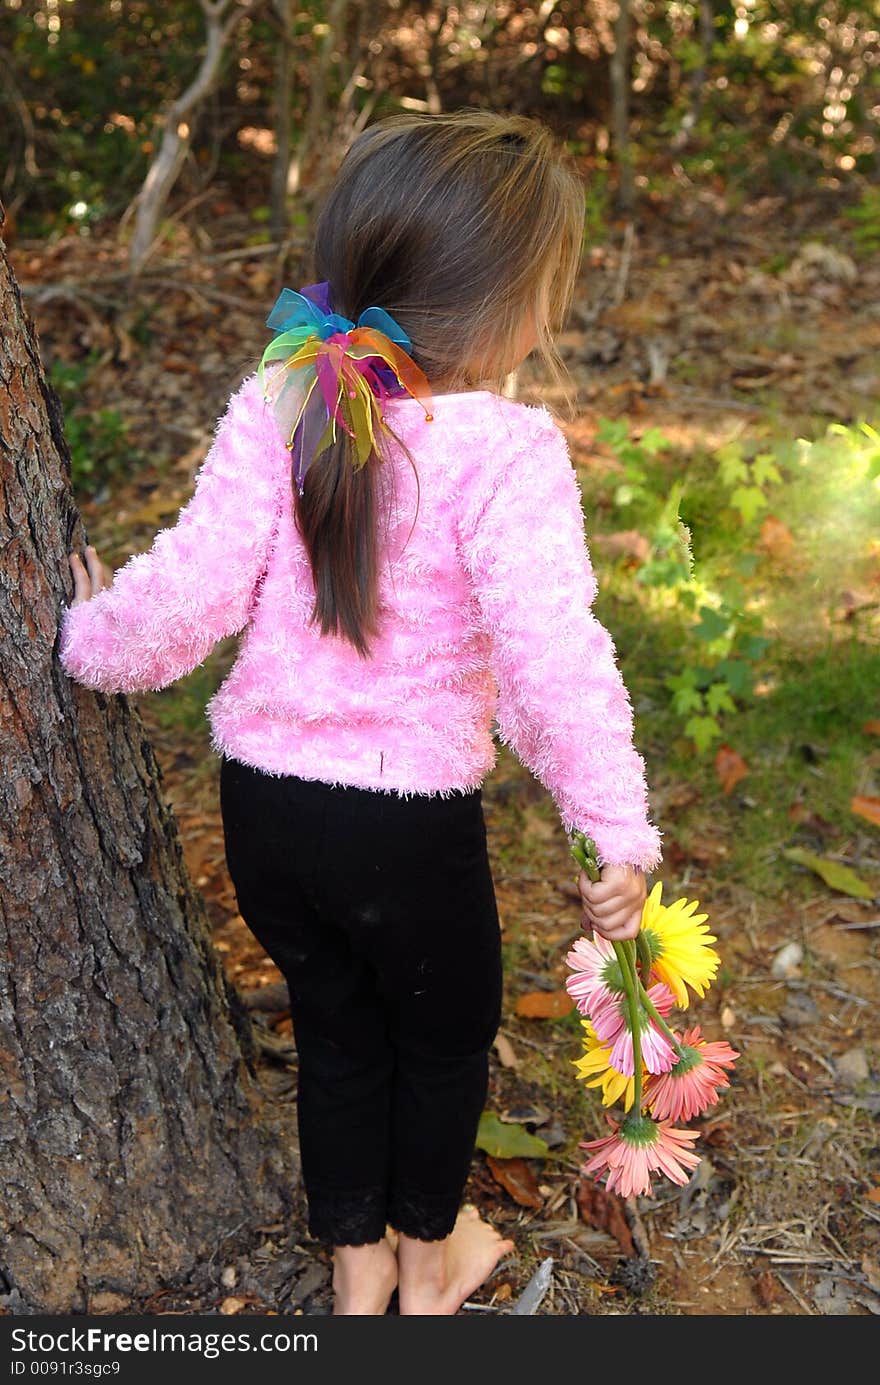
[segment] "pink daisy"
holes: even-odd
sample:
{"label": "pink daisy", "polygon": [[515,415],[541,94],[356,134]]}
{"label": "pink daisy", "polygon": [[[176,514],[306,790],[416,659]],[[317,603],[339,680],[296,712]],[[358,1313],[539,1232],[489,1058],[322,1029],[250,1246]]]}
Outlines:
{"label": "pink daisy", "polygon": [[608,1116],[613,1133],[598,1140],[580,1143],[580,1148],[597,1151],[581,1170],[585,1174],[594,1173],[597,1181],[607,1172],[606,1189],[625,1197],[652,1195],[651,1174],[658,1171],[680,1186],[687,1184],[691,1172],[701,1160],[691,1146],[698,1136],[696,1131],[675,1128],[667,1121],[658,1123],[645,1115],[632,1112],[618,1125]]}
{"label": "pink daisy", "polygon": [[685,1031],[682,1041],[685,1052],[684,1058],[678,1058],[670,1070],[648,1077],[645,1087],[644,1100],[657,1120],[689,1120],[717,1103],[720,1090],[729,1086],[729,1079],[724,1069],[732,1067],[740,1054],[724,1041],[708,1042],[702,1039],[699,1025]]}
{"label": "pink daisy", "polygon": [[617,995],[623,994],[624,987],[619,964],[612,943],[599,934],[591,941],[584,937],[578,938],[564,960],[575,974],[566,979],[566,988],[581,1014],[587,1014],[595,993],[610,991]]}
{"label": "pink daisy", "polygon": [[[588,1013],[597,1038],[604,1047],[611,1049],[609,1063],[613,1069],[624,1076],[632,1076],[635,1070],[630,1015],[626,997],[604,990],[594,993]],[[673,1046],[657,1027],[646,1011],[640,1005],[638,1011],[642,1060],[649,1073],[667,1072],[674,1064],[676,1055]],[[659,1014],[665,1018],[671,1011],[675,1002],[671,991],[664,983],[657,983],[648,990],[648,995]]]}

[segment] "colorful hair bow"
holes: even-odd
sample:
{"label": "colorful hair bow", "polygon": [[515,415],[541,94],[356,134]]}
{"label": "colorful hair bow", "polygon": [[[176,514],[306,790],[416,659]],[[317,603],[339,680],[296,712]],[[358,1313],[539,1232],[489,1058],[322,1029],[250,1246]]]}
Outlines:
{"label": "colorful hair bow", "polygon": [[[295,478],[301,495],[305,473],[312,460],[335,441],[337,423],[355,440],[356,470],[365,464],[376,446],[376,434],[384,427],[384,402],[405,392],[423,402],[432,398],[427,378],[407,353],[413,348],[410,339],[389,314],[375,305],[363,310],[356,323],[330,310],[328,284],[318,284],[299,292],[283,288],[266,322],[277,334],[264,351],[257,373],[266,399],[273,404],[279,419],[285,418],[285,394],[290,387],[302,388],[302,396],[297,395],[289,421],[290,433],[287,445],[293,453]],[[273,371],[266,385],[266,365],[281,360],[285,368]],[[427,420],[433,416],[425,407]]]}

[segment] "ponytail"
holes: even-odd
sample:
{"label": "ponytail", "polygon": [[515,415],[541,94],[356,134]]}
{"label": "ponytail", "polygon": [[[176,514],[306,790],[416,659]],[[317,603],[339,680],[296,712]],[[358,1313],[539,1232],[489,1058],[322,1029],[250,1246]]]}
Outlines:
{"label": "ponytail", "polygon": [[302,492],[295,497],[296,523],[309,557],[316,596],[311,620],[319,625],[322,635],[337,634],[349,640],[363,659],[370,656],[370,640],[378,634],[378,603],[377,464],[381,459],[374,451],[365,465],[356,469],[353,463],[353,443],[347,433],[340,429],[335,440],[305,474]]}

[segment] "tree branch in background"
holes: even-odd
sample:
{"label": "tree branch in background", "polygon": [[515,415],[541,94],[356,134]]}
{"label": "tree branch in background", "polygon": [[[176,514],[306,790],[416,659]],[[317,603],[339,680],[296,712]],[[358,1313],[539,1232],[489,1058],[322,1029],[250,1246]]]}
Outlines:
{"label": "tree branch in background", "polygon": [[[308,110],[303,131],[288,170],[286,191],[293,193],[312,182],[310,166],[326,123],[328,77],[334,51],[342,47],[349,0],[330,0],[317,57],[312,73]],[[310,190],[317,195],[322,179],[318,178],[316,187]]]}
{"label": "tree branch in background", "polygon": [[629,130],[630,68],[630,0],[618,0],[618,12],[614,24],[614,49],[610,61],[610,75],[612,110],[612,125],[615,156],[618,172],[618,202],[621,209],[628,212],[632,210],[635,194]]}
{"label": "tree branch in background", "polygon": [[276,147],[272,173],[270,200],[270,230],[274,241],[283,239],[287,223],[287,202],[291,141],[290,137],[292,82],[293,28],[293,0],[273,0],[279,31],[279,37],[276,55],[274,116]]}
{"label": "tree branch in background", "polygon": [[129,252],[130,268],[135,274],[141,269],[156,242],[156,228],[167,199],[178,177],[190,145],[194,120],[200,107],[220,81],[223,55],[230,38],[241,21],[261,8],[265,0],[249,0],[243,5],[234,0],[200,0],[206,23],[206,45],[201,64],[193,82],[173,104],[165,117],[161,143],[137,197],[121,219],[120,228],[125,224],[132,209],[136,208],[135,228]]}
{"label": "tree branch in background", "polygon": [[686,145],[699,118],[703,102],[707,69],[710,58],[714,32],[714,0],[699,0],[699,62],[690,74],[689,80],[690,104],[671,143],[672,150],[679,153]]}
{"label": "tree branch in background", "polygon": [[[15,109],[21,123],[24,141],[23,150],[23,166],[32,183],[36,182],[41,172],[35,156],[36,131],[29,108],[16,82],[12,68],[0,49],[0,97],[5,97],[9,105]],[[11,158],[2,175],[2,191],[11,198],[9,209],[0,216],[0,225],[6,220],[6,237],[8,242],[12,237],[16,211],[28,195],[26,188],[22,186],[15,194],[16,174],[16,162]]]}

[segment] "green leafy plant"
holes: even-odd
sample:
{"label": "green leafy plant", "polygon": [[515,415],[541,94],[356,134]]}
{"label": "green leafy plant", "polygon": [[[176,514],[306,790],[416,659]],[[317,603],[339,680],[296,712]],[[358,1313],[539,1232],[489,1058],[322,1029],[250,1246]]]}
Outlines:
{"label": "green leafy plant", "polygon": [[595,437],[611,449],[624,468],[625,480],[617,486],[614,497],[616,505],[623,507],[628,506],[637,500],[651,498],[652,494],[646,472],[649,465],[659,454],[670,446],[669,441],[659,428],[649,428],[638,440],[630,439],[628,426],[624,420],[601,417]]}
{"label": "green leafy plant", "polygon": [[[827,431],[828,438],[841,438],[844,446],[852,453],[855,460],[865,465],[867,480],[876,481],[880,476],[880,432],[866,421],[862,420],[854,426],[838,424],[829,424]],[[809,448],[815,445],[799,439]]]}
{"label": "green leafy plant", "polygon": [[859,202],[845,210],[844,214],[852,224],[852,234],[859,247],[867,252],[874,252],[880,249],[880,189],[868,188],[863,191]]}
{"label": "green leafy plant", "polygon": [[[675,713],[684,720],[684,731],[701,754],[722,736],[724,724],[753,693],[756,666],[770,647],[758,615],[747,610],[746,594],[736,576],[709,576],[695,565],[689,528],[681,519],[680,510],[686,491],[686,481],[668,482],[661,457],[671,444],[658,428],[649,429],[637,440],[631,438],[626,421],[602,418],[596,436],[611,448],[624,470],[624,480],[615,486],[614,501],[619,508],[637,508],[649,541],[649,552],[635,579],[694,619],[685,624],[682,666],[664,679]],[[783,462],[774,451],[764,450],[751,454],[736,440],[722,447],[716,455],[715,483],[720,490],[720,510],[733,510],[738,517],[736,528],[747,536],[769,505],[769,492],[783,481]],[[733,562],[740,575],[751,575],[759,561],[755,553],[742,553]]]}
{"label": "green leafy plant", "polygon": [[118,411],[106,407],[96,411],[82,406],[83,388],[97,363],[98,354],[93,352],[79,361],[52,360],[48,369],[49,380],[63,404],[65,433],[71,452],[72,481],[75,490],[81,494],[96,494],[143,454],[129,443],[129,425]]}

